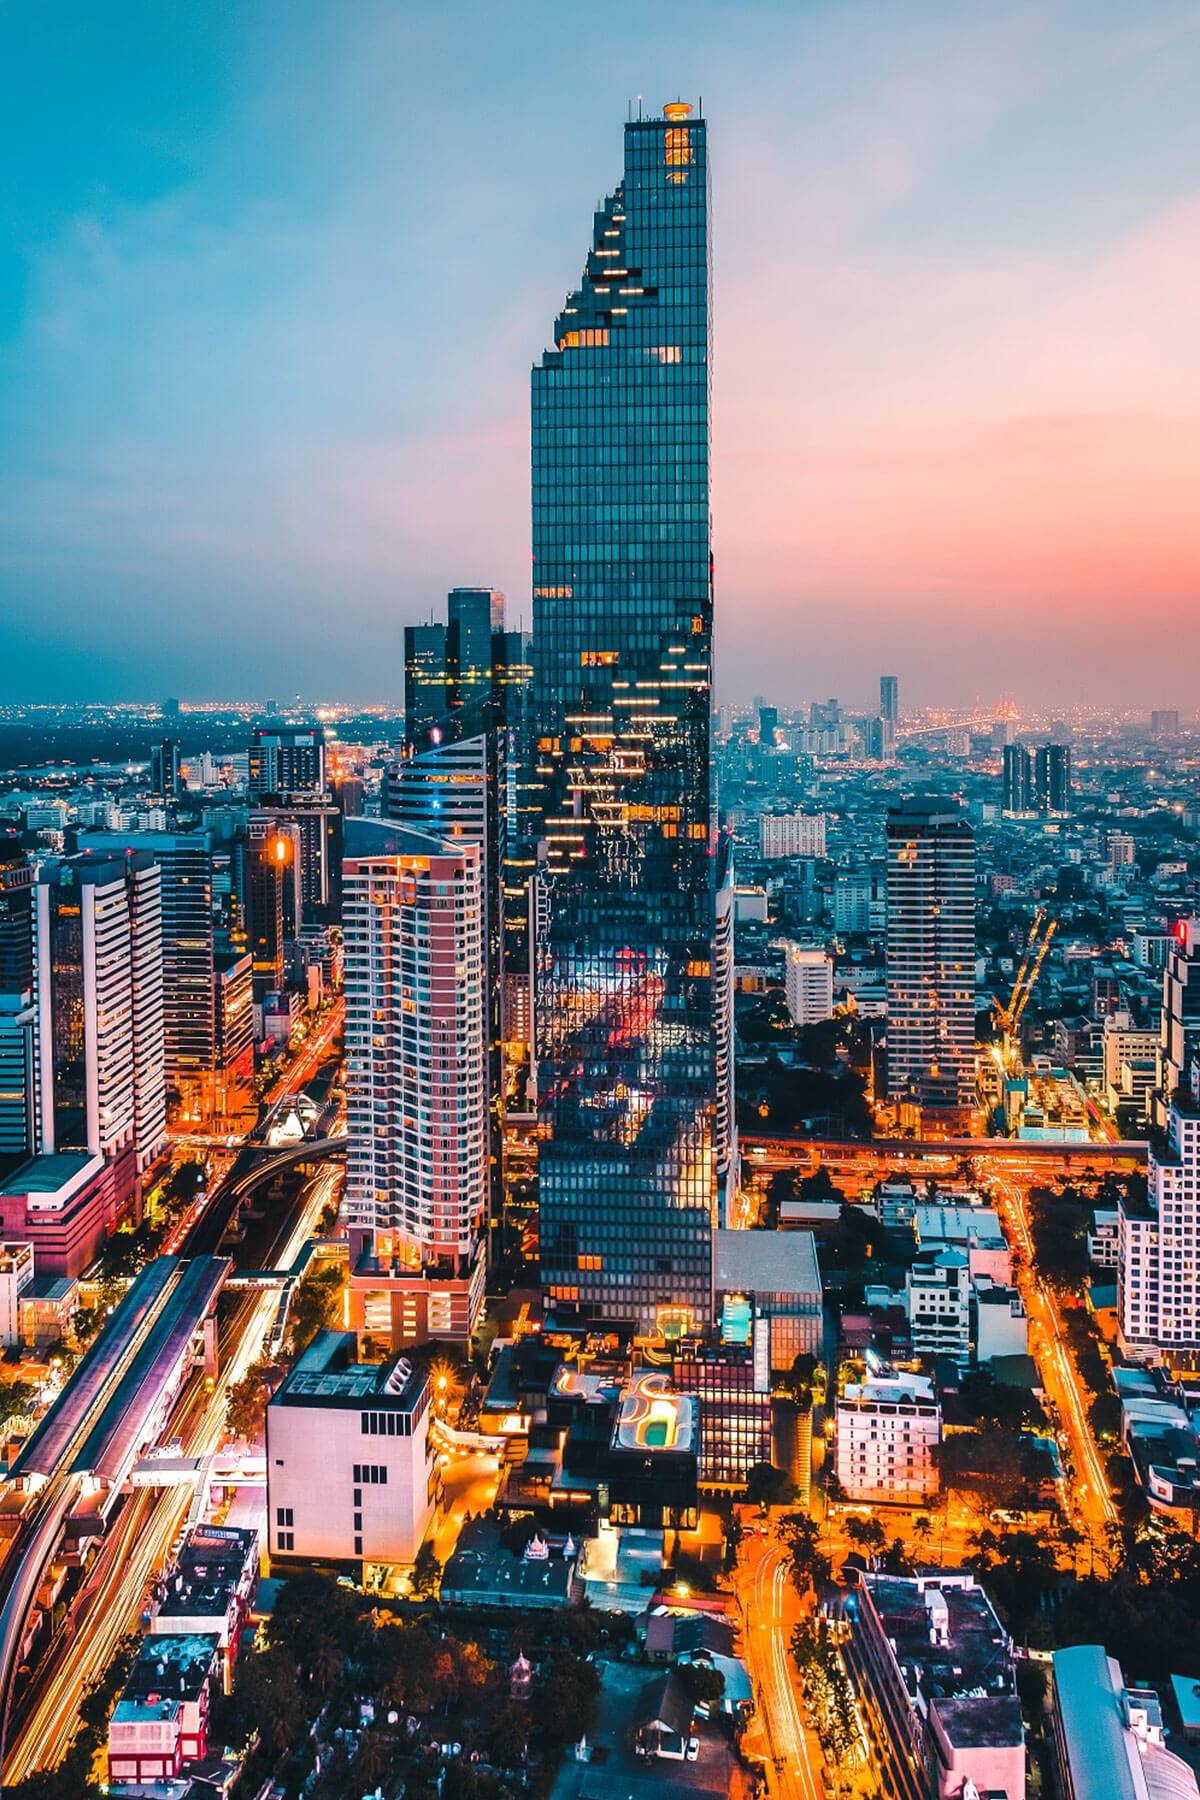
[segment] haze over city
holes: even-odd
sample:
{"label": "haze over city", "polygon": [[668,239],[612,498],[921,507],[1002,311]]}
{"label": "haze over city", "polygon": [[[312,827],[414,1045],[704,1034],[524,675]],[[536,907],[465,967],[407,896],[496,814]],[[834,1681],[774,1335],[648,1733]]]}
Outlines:
{"label": "haze over city", "polygon": [[459,581],[503,587],[512,621],[530,622],[528,369],[550,338],[555,306],[579,277],[578,223],[617,174],[611,122],[673,93],[704,101],[714,140],[714,525],[718,697],[869,697],[861,661],[898,670],[909,706],[1012,694],[1026,711],[1085,702],[1122,708],[1185,704],[1200,669],[1193,619],[1200,588],[1200,369],[1194,327],[1198,226],[1200,23],[1193,5],[614,4],[600,16],[569,8],[363,4],[331,7],[90,5],[3,10],[0,57],[18,72],[2,124],[5,242],[0,251],[0,622],[5,700],[125,699],[275,691],[369,702],[399,697],[403,631]]}

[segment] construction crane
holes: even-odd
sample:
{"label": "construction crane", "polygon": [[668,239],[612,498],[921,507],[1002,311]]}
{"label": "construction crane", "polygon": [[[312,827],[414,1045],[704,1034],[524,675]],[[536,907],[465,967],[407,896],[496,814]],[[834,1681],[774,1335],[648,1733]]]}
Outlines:
{"label": "construction crane", "polygon": [[1057,919],[1047,919],[1046,908],[1039,908],[1029,935],[1007,1007],[994,997],[996,1019],[1004,1034],[1004,1065],[1007,1070],[1012,1066],[1015,1041],[1021,1018],[1037,981],[1052,939],[1057,929]]}

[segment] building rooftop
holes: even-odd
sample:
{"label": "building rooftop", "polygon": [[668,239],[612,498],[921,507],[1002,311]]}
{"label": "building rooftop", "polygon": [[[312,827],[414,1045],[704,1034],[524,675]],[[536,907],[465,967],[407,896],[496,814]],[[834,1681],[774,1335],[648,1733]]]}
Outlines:
{"label": "building rooftop", "polygon": [[863,1579],[907,1682],[917,1687],[930,1699],[977,1699],[1015,1692],[1010,1641],[984,1592],[971,1577],[895,1577],[866,1572]]}
{"label": "building rooftop", "polygon": [[355,1333],[325,1329],[318,1333],[270,1402],[271,1406],[312,1402],[357,1405],[368,1399],[382,1410],[409,1411],[417,1408],[428,1389],[428,1374],[401,1357],[383,1365],[353,1363],[349,1358],[356,1347]]}
{"label": "building rooftop", "polygon": [[1024,1732],[1019,1698],[1015,1694],[1006,1696],[939,1698],[934,1702],[938,1719],[948,1742],[955,1749],[1001,1748],[1024,1745]]}
{"label": "building rooftop", "polygon": [[94,1164],[100,1166],[102,1159],[85,1150],[63,1150],[38,1155],[18,1168],[0,1187],[0,1196],[16,1196],[36,1193],[55,1194]]}
{"label": "building rooftop", "polygon": [[257,1535],[253,1530],[201,1525],[190,1531],[172,1570],[167,1573],[157,1609],[157,1616],[172,1618],[224,1617],[242,1579],[248,1559],[257,1554]]}
{"label": "building rooftop", "polygon": [[196,1700],[202,1692],[220,1653],[219,1639],[215,1633],[181,1633],[146,1637],[125,1685],[115,1716],[127,1718],[138,1716],[133,1712],[120,1713],[122,1707],[154,1706],[163,1701]]}
{"label": "building rooftop", "polygon": [[805,1295],[820,1301],[821,1287],[814,1235],[806,1231],[766,1231],[719,1229],[714,1233],[715,1288],[717,1292]]}

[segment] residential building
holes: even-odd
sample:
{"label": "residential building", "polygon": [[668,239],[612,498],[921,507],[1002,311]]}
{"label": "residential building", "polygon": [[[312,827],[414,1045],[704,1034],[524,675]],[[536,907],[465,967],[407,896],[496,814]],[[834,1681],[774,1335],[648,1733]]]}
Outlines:
{"label": "residential building", "polygon": [[556,321],[554,343],[532,370],[532,441],[535,692],[549,922],[537,953],[540,1239],[542,1284],[555,1307],[677,1336],[707,1323],[711,1302],[711,1238],[716,1189],[713,958],[715,914],[710,765],[712,586],[709,504],[709,402],[711,363],[706,124],[681,102],[626,123],[624,179],[597,211],[583,277]]}
{"label": "residential building", "polygon": [[929,1379],[916,1374],[870,1374],[864,1382],[847,1384],[835,1407],[835,1466],[837,1478],[848,1500],[923,1505],[938,1488],[937,1451],[941,1441],[941,1408]]}
{"label": "residential building", "polygon": [[209,1714],[213,1693],[219,1690],[222,1655],[216,1634],[146,1636],[109,1721],[107,1743],[109,1783],[141,1785],[175,1780],[187,1764],[202,1760],[207,1752]]}
{"label": "residential building", "polygon": [[35,891],[35,979],[39,1147],[43,1151],[84,1150],[129,1168],[125,1185],[130,1196],[166,1143],[161,871],[149,853],[140,850],[118,857],[83,855],[43,864]]}
{"label": "residential building", "polygon": [[1166,1747],[1161,1703],[1155,1691],[1127,1687],[1119,1662],[1097,1645],[1076,1645],[1053,1653],[1052,1710],[1056,1787],[1063,1800],[1199,1800],[1200,1787],[1189,1763]]}
{"label": "residential building", "polygon": [[1016,743],[1003,746],[1003,812],[1007,815],[1021,817],[1034,811],[1034,784],[1033,763],[1029,749]]}
{"label": "residential building", "polygon": [[267,1405],[266,1444],[269,1546],[273,1562],[318,1562],[353,1565],[412,1563],[433,1517],[437,1486],[436,1463],[429,1437],[431,1386],[427,1372],[399,1359],[382,1365],[354,1363],[354,1333],[321,1330]]}
{"label": "residential building", "polygon": [[785,950],[785,987],[787,1008],[793,1024],[806,1025],[829,1019],[833,1013],[833,960],[824,948],[788,943]]}
{"label": "residential building", "polygon": [[253,799],[268,797],[284,800],[301,796],[323,797],[327,792],[325,733],[320,727],[256,729],[248,756],[248,792]]}
{"label": "residential building", "polygon": [[89,833],[79,839],[79,851],[96,856],[120,857],[128,851],[142,851],[152,857],[160,872],[163,976],[163,1026],[164,1066],[168,1081],[177,1085],[210,1083],[214,1070],[214,942],[212,896],[212,847],[208,832]]}
{"label": "residential building", "polygon": [[1154,739],[1178,739],[1180,735],[1180,715],[1178,709],[1160,709],[1152,711],[1150,733]]}
{"label": "residential building", "polygon": [[699,1435],[698,1477],[700,1485],[741,1492],[754,1465],[773,1462],[772,1413],[769,1321],[759,1316],[756,1340],[749,1344],[710,1344],[701,1340],[686,1340],[674,1350],[671,1380],[676,1391],[698,1401]]}
{"label": "residential building", "polygon": [[1042,815],[1055,816],[1065,815],[1070,811],[1071,797],[1071,750],[1066,744],[1047,744],[1036,749],[1034,764],[1034,791],[1037,809]]}
{"label": "residential building", "polygon": [[153,746],[151,753],[150,786],[151,794],[166,801],[177,800],[187,785],[183,779],[180,746],[177,740],[168,738]]}
{"label": "residential building", "polygon": [[480,846],[462,839],[446,842],[386,821],[348,820],[344,913],[348,1147],[343,1213],[352,1234],[351,1315],[360,1330],[395,1348],[438,1335],[468,1344],[483,1304],[484,1231],[489,1195],[489,1135],[485,1013],[486,966]]}
{"label": "residential building", "polygon": [[930,796],[904,798],[887,814],[888,882],[887,978],[888,982],[887,1083],[891,1100],[961,1120],[970,1116],[974,1097],[975,1041],[974,980],[975,950],[975,847],[972,827],[959,806]]}
{"label": "residential building", "polygon": [[1124,1193],[1118,1201],[1118,1340],[1129,1357],[1191,1364],[1200,1350],[1200,1265],[1196,1260],[1200,1229],[1200,1106],[1194,1093],[1181,1089],[1167,1108],[1166,1131],[1152,1138],[1147,1161],[1147,1193],[1144,1201]]}
{"label": "residential building", "polygon": [[934,1576],[898,1577],[868,1572],[861,1576],[848,1611],[851,1630],[848,1652],[849,1671],[878,1736],[902,1769],[915,1763],[923,1774],[912,1792],[923,1791],[936,1800],[964,1800],[973,1795],[994,1800],[1024,1800],[1026,1756],[1021,1707],[1016,1690],[1014,1649],[988,1598],[971,1574],[946,1570]]}
{"label": "residential building", "polygon": [[884,722],[891,727],[893,738],[899,723],[899,678],[894,674],[880,676],[880,715]]}
{"label": "residential building", "polygon": [[964,1366],[970,1354],[970,1299],[971,1289],[967,1254],[957,1249],[929,1249],[919,1251],[906,1275],[905,1303],[914,1355],[932,1358],[947,1354]]}
{"label": "residential building", "polygon": [[1162,1094],[1156,1104],[1156,1117],[1159,1124],[1165,1124],[1168,1106],[1173,1096],[1192,1079],[1193,1066],[1200,1058],[1200,917],[1179,920],[1174,929],[1174,939],[1165,969],[1160,1047]]}
{"label": "residential building", "polygon": [[241,897],[245,939],[252,958],[252,990],[254,1003],[260,1005],[268,993],[280,991],[284,983],[285,961],[284,887],[287,881],[295,889],[298,879],[298,836],[290,829],[282,829],[268,810],[251,811],[238,844],[241,860]]}
{"label": "residential building", "polygon": [[715,925],[712,968],[714,1044],[717,1105],[715,1125],[715,1148],[718,1196],[718,1224],[728,1224],[731,1207],[740,1182],[740,1164],[737,1135],[735,1082],[735,1006],[736,976],[734,922],[734,865],[732,840],[726,832],[718,838],[715,878]]}
{"label": "residential building", "polygon": [[220,1110],[228,1110],[238,1090],[249,1083],[253,1075],[253,1044],[254,1040],[252,958],[250,951],[223,949],[214,953],[214,1057]]}
{"label": "residential building", "polygon": [[1018,1289],[991,1283],[985,1280],[974,1285],[975,1327],[975,1353],[978,1364],[986,1365],[1001,1357],[1028,1355],[1028,1320],[1023,1299]]}
{"label": "residential building", "polygon": [[826,855],[826,819],[824,814],[806,814],[802,812],[787,813],[764,813],[760,818],[760,854],[764,859],[771,860],[788,857],[821,858]]}

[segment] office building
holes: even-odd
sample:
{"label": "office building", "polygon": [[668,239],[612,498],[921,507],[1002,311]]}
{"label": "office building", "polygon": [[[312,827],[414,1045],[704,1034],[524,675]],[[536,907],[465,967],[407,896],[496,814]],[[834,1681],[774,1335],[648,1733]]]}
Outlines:
{"label": "office building", "polygon": [[752,1231],[721,1228],[714,1235],[714,1277],[715,1316],[724,1342],[750,1344],[755,1341],[754,1320],[762,1319],[768,1327],[770,1368],[776,1372],[789,1371],[798,1354],[820,1354],[822,1326],[822,1294],[814,1237],[810,1231]]}
{"label": "office building", "polygon": [[543,1288],[556,1307],[678,1335],[708,1321],[715,1198],[714,913],[710,764],[712,598],[709,499],[711,339],[706,126],[678,102],[663,116],[626,123],[624,179],[596,212],[584,274],[555,322],[554,343],[532,370],[532,423],[535,691],[548,905],[546,933],[536,948],[541,1263]]}
{"label": "office building", "polygon": [[736,1114],[735,1008],[734,867],[732,840],[726,832],[718,838],[715,883],[716,900],[712,976],[716,1094],[715,1147],[718,1195],[718,1224],[728,1225],[731,1206],[739,1185],[740,1175]]}
{"label": "office building", "polygon": [[862,1383],[848,1383],[835,1404],[836,1475],[848,1501],[923,1504],[938,1488],[937,1455],[941,1439],[941,1409],[930,1380],[920,1375],[888,1373],[868,1376]]}
{"label": "office building", "polygon": [[248,792],[252,798],[271,797],[286,800],[301,796],[322,797],[327,794],[325,739],[323,728],[256,729],[248,754]]}
{"label": "office building", "polygon": [[503,636],[505,623],[505,595],[497,590],[473,588],[454,588],[447,597],[446,655],[449,710],[470,706],[477,701],[490,699],[493,691],[496,639]]}
{"label": "office building", "polygon": [[974,979],[975,941],[975,843],[966,814],[955,804],[928,795],[902,799],[887,815],[887,982],[888,988],[887,1081],[891,1101],[962,1121],[971,1113],[974,1096],[975,1042]]}
{"label": "office building", "polygon": [[[906,1771],[903,1791],[931,1796],[931,1800],[965,1800],[971,1795],[999,1800],[1025,1800],[1026,1754],[1020,1701],[1016,1693],[1014,1649],[987,1596],[970,1573],[945,1570],[934,1576],[892,1576],[870,1572],[860,1575],[849,1616],[848,1668],[888,1762]],[[913,1762],[920,1773],[911,1780]]]}
{"label": "office building", "polygon": [[1177,1092],[1191,1083],[1193,1067],[1200,1058],[1200,918],[1193,917],[1177,921],[1165,971],[1160,1048],[1162,1095],[1156,1106],[1157,1121],[1165,1126],[1167,1105]]}
{"label": "office building", "polygon": [[150,786],[151,795],[168,802],[177,799],[186,787],[182,772],[181,751],[179,743],[169,738],[153,746],[151,753]]}
{"label": "office building", "polygon": [[437,1491],[436,1461],[429,1439],[431,1388],[429,1373],[401,1359],[382,1364],[354,1363],[354,1333],[321,1330],[267,1405],[266,1444],[269,1547],[273,1563],[314,1562],[352,1565],[412,1563],[432,1519]]}
{"label": "office building", "polygon": [[254,1034],[252,957],[249,951],[225,947],[214,954],[214,1057],[217,1111],[229,1111],[236,1103],[241,1090],[248,1088],[253,1078],[253,1052]]}
{"label": "office building", "polygon": [[1191,1364],[1200,1348],[1200,1267],[1197,1263],[1197,1238],[1200,1231],[1200,1104],[1194,1086],[1165,1103],[1165,1133],[1152,1139],[1147,1158],[1147,1191],[1145,1199],[1123,1193],[1118,1202],[1118,1239],[1117,1304],[1119,1342],[1126,1355],[1143,1360]]}
{"label": "office building", "polygon": [[0,1169],[32,1153],[36,1139],[36,1086],[34,1075],[33,938],[33,866],[14,834],[0,834]]}
{"label": "office building", "polygon": [[1127,1687],[1120,1665],[1098,1645],[1074,1645],[1053,1654],[1052,1714],[1056,1788],[1062,1800],[1200,1800],[1200,1787],[1189,1763],[1166,1747],[1161,1703],[1156,1692]]}
{"label": "office building", "polygon": [[439,622],[405,627],[404,647],[405,738],[409,744],[424,741],[429,730],[436,727],[450,707],[447,637],[447,626]]}
{"label": "office building", "polygon": [[769,1324],[764,1318],[757,1321],[761,1345],[713,1344],[698,1340],[686,1340],[673,1352],[672,1382],[676,1391],[698,1402],[699,1434],[698,1480],[702,1486],[741,1493],[754,1466],[773,1462],[771,1367],[769,1353]]}
{"label": "office building", "polygon": [[33,866],[14,833],[0,833],[0,994],[19,996],[30,991],[33,983]]}
{"label": "office building", "polygon": [[340,920],[344,815],[339,807],[316,798],[292,802],[284,806],[263,806],[251,816],[257,820],[270,820],[277,835],[293,841],[297,855],[286,868],[282,895],[285,937],[295,938],[306,924],[337,924]]}
{"label": "office building", "polygon": [[1034,774],[1033,760],[1028,749],[1021,744],[1006,744],[1003,749],[1003,810],[1006,815],[1023,816],[1033,812],[1035,805]]}
{"label": "office building", "polygon": [[897,675],[882,675],[880,679],[880,716],[886,724],[891,726],[893,738],[899,722],[899,683]]}
{"label": "office building", "polygon": [[138,850],[116,857],[83,855],[43,864],[34,893],[35,983],[39,1145],[42,1151],[85,1150],[110,1162],[131,1158],[131,1189],[166,1145],[161,870],[148,852]]}
{"label": "office building", "polygon": [[89,833],[79,839],[80,853],[117,858],[131,850],[152,856],[160,871],[162,932],[164,1056],[167,1079],[178,1087],[210,1083],[214,1068],[212,849],[208,832]]}
{"label": "office building", "polygon": [[292,911],[297,910],[295,900],[299,848],[294,828],[281,828],[269,811],[252,811],[235,846],[240,866],[239,882],[243,929],[252,960],[253,1001],[260,1005],[269,993],[281,990],[285,971],[285,949],[284,896],[286,883],[292,887]]}
{"label": "office building", "polygon": [[1071,797],[1071,753],[1068,745],[1046,744],[1036,750],[1034,762],[1034,788],[1037,811],[1042,815],[1053,816],[1065,815],[1070,811]]}
{"label": "office building", "polygon": [[826,851],[826,818],[823,813],[810,815],[795,811],[795,813],[765,813],[760,818],[760,856],[769,860],[787,857],[823,858]]}
{"label": "office building", "polygon": [[788,943],[784,953],[786,1003],[793,1025],[807,1025],[829,1019],[833,1013],[833,961],[824,948]]}
{"label": "office building", "polygon": [[758,708],[759,726],[759,741],[765,748],[776,748],[779,722],[779,716],[777,707],[763,705]]}
{"label": "office building", "polygon": [[445,842],[385,821],[349,821],[345,877],[345,948],[347,1167],[343,1212],[352,1233],[351,1318],[364,1334],[398,1348],[434,1335],[468,1344],[483,1305],[483,1234],[489,1194],[484,911],[480,849],[464,840]]}

